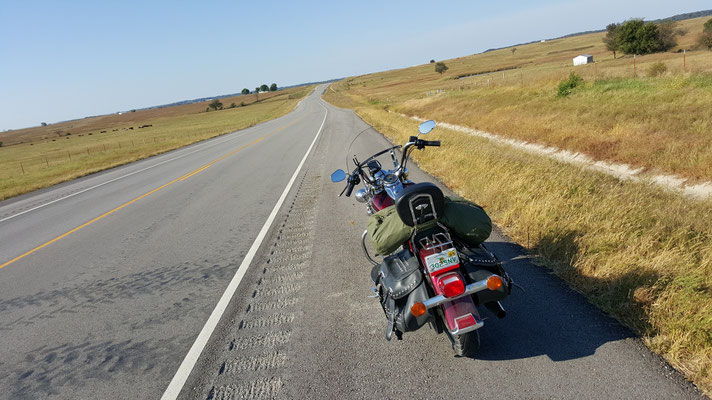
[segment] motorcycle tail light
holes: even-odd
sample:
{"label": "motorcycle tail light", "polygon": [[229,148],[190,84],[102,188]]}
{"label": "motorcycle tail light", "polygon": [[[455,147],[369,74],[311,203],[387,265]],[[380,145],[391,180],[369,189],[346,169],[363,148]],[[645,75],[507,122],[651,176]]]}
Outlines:
{"label": "motorcycle tail light", "polygon": [[502,285],[502,280],[499,276],[495,275],[491,275],[487,280],[487,288],[490,290],[495,290],[499,289]]}
{"label": "motorcycle tail light", "polygon": [[416,302],[411,308],[411,312],[415,317],[419,317],[423,315],[424,315],[427,310],[425,306],[422,302]]}
{"label": "motorcycle tail light", "polygon": [[446,297],[455,297],[460,295],[465,292],[465,285],[463,281],[457,273],[448,273],[438,278],[438,286],[440,290],[440,293]]}

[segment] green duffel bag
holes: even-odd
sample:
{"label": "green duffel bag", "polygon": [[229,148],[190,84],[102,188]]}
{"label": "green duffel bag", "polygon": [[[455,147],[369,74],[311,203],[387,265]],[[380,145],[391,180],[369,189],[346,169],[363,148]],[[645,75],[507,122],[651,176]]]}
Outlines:
{"label": "green duffel bag", "polygon": [[373,246],[379,254],[383,256],[391,254],[398,249],[400,245],[409,239],[414,232],[414,228],[404,224],[396,211],[394,206],[390,206],[370,216],[367,225],[367,232]]}
{"label": "green duffel bag", "polygon": [[490,219],[484,210],[479,206],[466,200],[458,198],[455,199],[446,197],[446,202],[443,216],[438,220],[444,225],[450,229],[456,236],[467,244],[473,246],[477,246],[484,242],[490,236],[492,229],[492,224]]}

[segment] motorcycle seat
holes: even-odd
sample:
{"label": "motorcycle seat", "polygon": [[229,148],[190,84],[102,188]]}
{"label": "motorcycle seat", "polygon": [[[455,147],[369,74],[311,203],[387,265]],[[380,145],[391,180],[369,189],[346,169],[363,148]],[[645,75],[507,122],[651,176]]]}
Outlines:
{"label": "motorcycle seat", "polygon": [[445,198],[441,190],[435,185],[428,182],[408,186],[402,190],[395,203],[396,210],[401,220],[407,225],[412,227],[436,220],[443,215],[445,207]]}

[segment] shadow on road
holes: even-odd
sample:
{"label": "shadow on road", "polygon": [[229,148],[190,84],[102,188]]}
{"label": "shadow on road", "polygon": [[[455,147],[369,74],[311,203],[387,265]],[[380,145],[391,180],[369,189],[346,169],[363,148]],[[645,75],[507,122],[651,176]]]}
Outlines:
{"label": "shadow on road", "polygon": [[[475,358],[487,360],[501,360],[518,359],[545,355],[555,362],[585,357],[594,354],[597,348],[609,342],[635,337],[632,332],[604,314],[582,296],[571,289],[562,281],[545,268],[534,265],[525,255],[525,249],[515,244],[504,242],[488,242],[486,246],[505,263],[505,268],[515,282],[526,288],[526,294],[515,288],[510,297],[502,303],[508,313],[505,319],[499,320],[490,314],[486,314],[486,328],[480,331],[482,346]],[[565,244],[571,246],[573,242]]]}

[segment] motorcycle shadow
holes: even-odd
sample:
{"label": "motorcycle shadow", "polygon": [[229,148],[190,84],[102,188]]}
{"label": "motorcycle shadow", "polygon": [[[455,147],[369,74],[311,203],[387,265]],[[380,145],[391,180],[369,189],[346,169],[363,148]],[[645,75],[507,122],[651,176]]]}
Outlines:
{"label": "motorcycle shadow", "polygon": [[[509,242],[496,241],[485,243],[505,264],[505,269],[515,281],[526,289],[526,294],[514,287],[511,295],[502,303],[508,313],[504,319],[499,319],[484,309],[485,328],[480,330],[481,346],[475,358],[486,360],[506,360],[527,358],[546,355],[553,361],[571,360],[592,355],[601,346],[607,343],[636,337],[631,331],[601,311],[550,271],[533,263],[523,247]],[[633,273],[628,277],[620,277],[616,280],[641,282],[655,277],[642,277]],[[575,247],[573,234],[555,239],[569,241],[566,245]]]}

